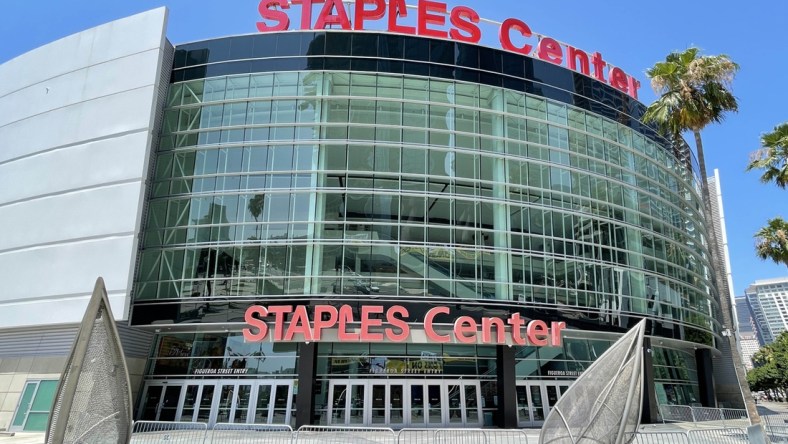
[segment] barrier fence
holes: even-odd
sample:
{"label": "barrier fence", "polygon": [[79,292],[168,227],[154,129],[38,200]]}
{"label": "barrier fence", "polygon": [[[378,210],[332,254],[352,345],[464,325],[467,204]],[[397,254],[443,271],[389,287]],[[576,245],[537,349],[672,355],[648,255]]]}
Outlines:
{"label": "barrier fence", "polygon": [[351,443],[380,444],[528,444],[528,437],[523,430],[471,429],[454,428],[450,429],[403,429],[397,432],[389,428],[311,426],[303,426],[295,431],[287,425],[217,424],[209,430],[206,423],[138,421],[134,425],[131,443],[136,444],[257,444],[347,444]]}
{"label": "barrier fence", "polygon": [[286,425],[238,424],[229,424],[221,423],[215,425],[205,439],[205,444],[253,444],[262,442],[272,444],[293,444],[293,430],[290,426]]}
{"label": "barrier fence", "polygon": [[724,428],[737,427],[746,427],[750,425],[749,418],[746,410],[742,409],[713,408],[703,407],[696,407],[676,405],[660,405],[659,408],[661,418],[663,423],[670,422],[677,422],[700,423],[704,422],[711,423],[717,422],[719,426]]}
{"label": "barrier fence", "polygon": [[710,428],[708,429],[697,429],[684,432],[675,431],[669,432],[641,432],[634,434],[632,442],[636,444],[743,444],[749,442],[748,432],[746,428]]}
{"label": "barrier fence", "polygon": [[144,444],[165,442],[169,444],[181,444],[204,443],[206,438],[208,428],[206,423],[184,422],[140,421],[137,421],[133,425],[132,431],[131,444]]}
{"label": "barrier fence", "polygon": [[[206,423],[138,421],[134,424],[131,443],[136,444],[308,444],[326,443],[331,444],[496,444],[529,444],[528,437],[524,430],[484,429],[403,429],[396,432],[389,428],[304,426],[295,431],[286,425],[232,424],[217,424],[209,430]],[[747,429],[743,427],[723,427],[719,428],[699,428],[686,431],[645,431],[630,435],[631,442],[637,444],[743,444],[749,442]],[[788,415],[763,415],[764,424],[770,443],[788,443]]]}
{"label": "barrier fence", "polygon": [[[321,426],[304,426],[295,431],[286,425],[230,424],[217,424],[209,430],[206,423],[195,423],[139,421],[134,424],[131,443],[138,444],[258,444],[316,444],[320,443],[337,444],[495,444],[529,444],[528,437],[524,430],[484,429],[403,429],[397,432],[389,428],[339,427]],[[696,429],[685,431],[645,431],[630,435],[631,442],[637,444],[743,444],[749,442],[747,429],[736,427]],[[783,425],[766,425],[766,431],[772,443],[788,443],[788,423]]]}

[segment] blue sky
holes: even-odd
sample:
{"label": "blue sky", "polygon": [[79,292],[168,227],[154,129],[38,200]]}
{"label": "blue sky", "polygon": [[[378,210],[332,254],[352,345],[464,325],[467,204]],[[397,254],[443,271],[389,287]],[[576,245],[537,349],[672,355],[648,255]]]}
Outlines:
{"label": "blue sky", "polygon": [[[746,286],[758,279],[788,276],[788,268],[759,260],[753,253],[753,234],[771,217],[788,215],[788,192],[759,182],[757,173],[744,173],[750,153],[758,148],[760,135],[788,119],[787,105],[788,39],[784,30],[788,1],[754,0],[747,2],[726,2],[675,0],[644,2],[553,0],[538,2],[527,0],[449,0],[449,5],[465,5],[474,8],[482,17],[500,21],[513,16],[522,20],[536,32],[588,51],[600,51],[608,61],[642,81],[640,99],[647,104],[654,100],[644,71],[669,53],[695,44],[709,54],[728,53],[742,68],[734,82],[734,92],[739,100],[740,113],[729,115],[723,124],[708,127],[703,134],[708,169],[720,169],[734,282],[737,295],[741,295]],[[66,2],[6,2],[0,32],[0,63],[51,41],[99,24],[159,6],[168,6],[170,10],[168,37],[174,44],[226,35],[256,32],[255,24],[258,19],[256,0],[205,1],[201,0],[137,0],[133,1],[74,0]],[[486,30],[483,42],[497,47],[497,39]]]}

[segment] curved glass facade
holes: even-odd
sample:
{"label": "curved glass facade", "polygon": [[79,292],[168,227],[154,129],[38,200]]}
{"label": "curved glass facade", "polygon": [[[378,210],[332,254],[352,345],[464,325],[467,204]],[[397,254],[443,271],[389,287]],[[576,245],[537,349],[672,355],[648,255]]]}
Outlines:
{"label": "curved glass facade", "polygon": [[[460,309],[521,311],[527,317],[560,320],[577,330],[622,332],[645,316],[652,321],[646,334],[709,345],[718,330],[696,180],[686,160],[639,121],[642,105],[589,78],[527,57],[450,42],[370,33],[291,33],[269,36],[245,36],[179,46],[157,154],[131,317],[134,324],[235,324],[240,327],[248,305],[328,299],[357,305],[369,300],[418,306],[453,304]],[[524,347],[517,352],[517,378],[572,379],[609,346],[608,340],[576,339],[550,352]],[[691,358],[691,343],[687,352],[659,347],[655,363],[661,398],[697,399],[697,371],[678,362]],[[374,355],[371,350],[342,350],[346,360],[329,361],[331,344],[320,344],[317,378],[332,374],[331,367]],[[489,395],[482,375],[494,371],[483,354],[472,353],[473,371],[483,382],[478,390]],[[326,411],[330,387],[327,379],[318,391],[318,411]],[[403,347],[395,353],[403,362],[424,354]]]}

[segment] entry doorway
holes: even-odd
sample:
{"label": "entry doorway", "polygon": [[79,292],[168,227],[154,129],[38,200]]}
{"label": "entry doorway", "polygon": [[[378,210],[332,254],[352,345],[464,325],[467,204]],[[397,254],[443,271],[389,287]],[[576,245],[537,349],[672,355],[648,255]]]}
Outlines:
{"label": "entry doorway", "polygon": [[139,420],[166,421],[203,422],[211,426],[217,423],[291,424],[292,410],[295,405],[294,380],[189,380],[173,381],[151,381],[146,384],[143,394],[143,401],[138,410]]}
{"label": "entry doorway", "polygon": [[394,379],[390,380],[330,380],[328,407],[329,425],[384,426],[395,428],[412,427],[480,427],[482,423],[480,382],[463,380],[418,380]]}
{"label": "entry doorway", "polygon": [[520,427],[536,427],[542,425],[550,411],[555,405],[560,397],[569,389],[570,382],[558,381],[518,381],[516,388],[517,401],[518,423]]}

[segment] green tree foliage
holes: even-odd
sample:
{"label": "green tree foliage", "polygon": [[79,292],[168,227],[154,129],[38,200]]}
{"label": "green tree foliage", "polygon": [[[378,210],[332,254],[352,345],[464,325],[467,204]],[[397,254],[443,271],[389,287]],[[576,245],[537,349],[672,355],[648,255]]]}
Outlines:
{"label": "green tree foliage", "polygon": [[[701,56],[698,48],[691,47],[684,51],[670,53],[663,62],[659,62],[647,71],[653,90],[661,96],[649,106],[643,118],[644,122],[653,122],[660,126],[668,135],[675,138],[685,131],[692,131],[695,137],[697,153],[702,181],[701,186],[706,190],[706,178],[705,157],[700,133],[708,124],[721,122],[728,111],[738,111],[738,104],[730,89],[730,84],[739,68],[727,55]],[[709,194],[705,191],[704,198]]]}
{"label": "green tree foliage", "polygon": [[[785,189],[788,184],[788,122],[776,126],[773,132],[765,134],[761,137],[762,148],[756,152],[747,168],[747,172],[756,169],[762,170],[761,180],[765,183],[773,182],[779,187]],[[766,226],[760,229],[754,236],[756,240],[755,247],[757,256],[764,260],[772,260],[777,263],[788,265],[788,223],[781,216],[768,221]]]}
{"label": "green tree foliage", "polygon": [[761,391],[776,390],[785,390],[788,386],[788,332],[782,332],[772,344],[762,347],[753,357],[753,361],[756,367],[748,372],[747,376],[747,380],[753,390]]}
{"label": "green tree foliage", "polygon": [[762,135],[761,140],[761,149],[755,153],[750,163],[747,167],[747,171],[755,169],[763,170],[761,178],[761,182],[768,183],[773,182],[779,187],[785,189],[788,184],[788,121],[774,128],[773,132]]}
{"label": "green tree foliage", "polygon": [[771,259],[776,263],[788,266],[788,222],[779,217],[767,221],[767,225],[759,230],[755,235],[756,241],[756,254],[763,260]]}

